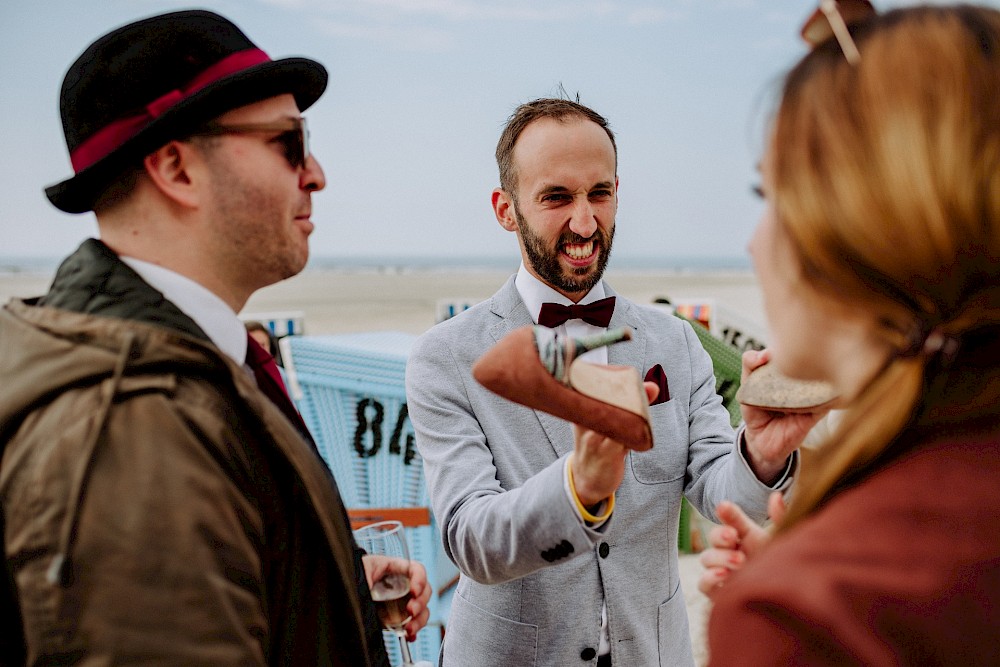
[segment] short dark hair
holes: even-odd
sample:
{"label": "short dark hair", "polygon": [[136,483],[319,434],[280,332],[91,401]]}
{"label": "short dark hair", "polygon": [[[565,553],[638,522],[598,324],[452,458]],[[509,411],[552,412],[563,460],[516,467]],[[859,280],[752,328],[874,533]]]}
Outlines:
{"label": "short dark hair", "polygon": [[552,118],[562,122],[569,118],[581,118],[598,124],[607,134],[612,144],[617,164],[617,148],[614,135],[609,126],[607,119],[588,107],[570,100],[558,98],[541,98],[518,106],[508,120],[499,139],[496,149],[496,158],[499,170],[500,187],[516,200],[517,175],[513,157],[514,147],[519,136],[530,123],[541,118]]}
{"label": "short dark hair", "polygon": [[94,214],[101,214],[113,208],[119,203],[128,199],[135,190],[139,176],[145,172],[144,166],[140,163],[131,165],[111,181],[95,199],[93,206]]}

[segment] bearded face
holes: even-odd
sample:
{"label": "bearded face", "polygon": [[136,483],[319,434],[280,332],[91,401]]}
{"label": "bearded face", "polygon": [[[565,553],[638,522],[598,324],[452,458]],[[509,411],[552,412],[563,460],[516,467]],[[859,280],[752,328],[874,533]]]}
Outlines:
{"label": "bearded face", "polygon": [[[614,226],[607,230],[598,226],[590,238],[585,238],[570,230],[565,230],[553,243],[535,233],[515,203],[514,211],[528,265],[539,278],[561,292],[586,294],[601,280],[610,258],[614,234]],[[580,267],[564,262],[564,257],[577,261],[584,261],[596,254],[596,260]]]}

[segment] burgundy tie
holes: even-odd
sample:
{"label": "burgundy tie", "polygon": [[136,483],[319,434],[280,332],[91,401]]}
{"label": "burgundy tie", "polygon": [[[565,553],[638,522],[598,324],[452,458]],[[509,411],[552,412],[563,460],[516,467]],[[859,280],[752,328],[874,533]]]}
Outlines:
{"label": "burgundy tie", "polygon": [[615,297],[608,297],[583,305],[565,305],[547,302],[542,304],[538,319],[540,325],[552,328],[559,326],[571,319],[580,319],[589,324],[600,327],[608,327],[615,308]]}
{"label": "burgundy tie", "polygon": [[246,362],[253,372],[259,388],[301,432],[308,433],[308,429],[290,399],[274,358],[265,350],[248,334],[248,342]]}

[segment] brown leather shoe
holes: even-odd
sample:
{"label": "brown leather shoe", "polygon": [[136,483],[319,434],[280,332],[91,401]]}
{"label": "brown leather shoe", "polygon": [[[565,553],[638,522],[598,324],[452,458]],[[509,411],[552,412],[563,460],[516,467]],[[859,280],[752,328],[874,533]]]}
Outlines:
{"label": "brown leather shoe", "polygon": [[[555,416],[588,428],[635,450],[644,451],[653,446],[646,393],[638,370],[628,366],[612,366],[592,364],[575,359],[576,355],[588,349],[631,338],[627,330],[609,332],[607,336],[578,340],[552,339],[551,329],[528,326],[514,330],[483,355],[473,366],[472,373],[476,380],[486,388],[511,401]],[[549,365],[552,371],[548,370],[540,355],[540,344],[550,363],[554,346],[562,356]],[[600,342],[588,345],[587,340]],[[536,329],[541,340],[536,339]]]}

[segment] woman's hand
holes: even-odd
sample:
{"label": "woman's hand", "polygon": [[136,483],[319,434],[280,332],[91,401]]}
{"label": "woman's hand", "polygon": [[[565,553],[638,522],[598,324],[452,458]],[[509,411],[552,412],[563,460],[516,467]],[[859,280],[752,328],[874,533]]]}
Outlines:
{"label": "woman's hand", "polygon": [[[699,561],[705,569],[698,581],[698,589],[711,599],[733,572],[742,568],[746,561],[760,551],[771,539],[770,531],[754,523],[735,503],[724,501],[717,506],[716,513],[723,525],[714,527],[709,534],[709,542],[711,546],[700,554]],[[775,522],[779,522],[783,519],[786,509],[781,492],[774,492],[769,497],[768,508],[770,518]]]}

